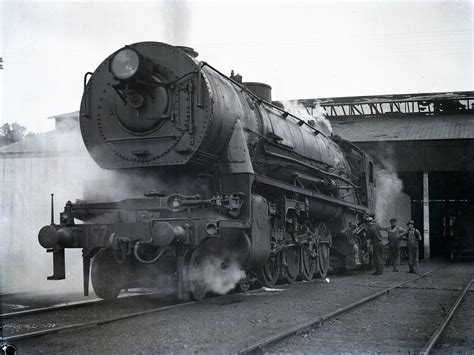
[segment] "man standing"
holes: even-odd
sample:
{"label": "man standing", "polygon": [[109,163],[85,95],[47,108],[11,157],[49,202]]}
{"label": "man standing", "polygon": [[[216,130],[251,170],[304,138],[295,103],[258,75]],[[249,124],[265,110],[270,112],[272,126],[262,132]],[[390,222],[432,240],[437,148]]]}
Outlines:
{"label": "man standing", "polygon": [[373,217],[368,217],[366,220],[368,226],[366,234],[369,239],[371,240],[373,248],[374,263],[375,267],[375,272],[371,275],[382,275],[383,271],[383,246],[382,237],[380,231],[380,226],[376,224]]}
{"label": "man standing", "polygon": [[388,232],[388,236],[390,256],[393,266],[393,272],[397,272],[400,265],[400,243],[402,236],[406,231],[401,227],[397,225],[397,218],[390,218],[390,226],[381,229]]}
{"label": "man standing", "polygon": [[408,230],[402,234],[407,236],[407,241],[409,261],[409,273],[418,273],[419,244],[418,246],[418,242],[422,240],[419,230],[414,227],[414,221],[410,220],[407,224],[408,226]]}

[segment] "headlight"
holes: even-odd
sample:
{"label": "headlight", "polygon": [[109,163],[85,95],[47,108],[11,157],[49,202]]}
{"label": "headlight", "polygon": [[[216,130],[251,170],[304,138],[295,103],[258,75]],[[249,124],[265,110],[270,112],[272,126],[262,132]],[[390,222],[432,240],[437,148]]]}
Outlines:
{"label": "headlight", "polygon": [[111,72],[117,79],[121,80],[125,80],[129,79],[134,76],[137,72],[139,67],[140,61],[138,54],[134,50],[126,48],[116,53],[111,63]]}

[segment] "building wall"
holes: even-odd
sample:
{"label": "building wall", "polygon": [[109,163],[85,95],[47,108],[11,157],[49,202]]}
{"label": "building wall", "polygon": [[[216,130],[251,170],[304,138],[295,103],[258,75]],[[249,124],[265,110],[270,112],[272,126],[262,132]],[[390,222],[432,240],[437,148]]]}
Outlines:
{"label": "building wall", "polygon": [[84,182],[90,174],[96,172],[98,168],[88,155],[44,155],[27,153],[22,155],[0,155],[0,250],[1,288],[3,293],[50,289],[60,292],[67,290],[80,290],[82,274],[81,250],[66,251],[67,267],[67,281],[47,281],[46,277],[52,274],[52,256],[45,251],[38,243],[37,235],[41,227],[50,223],[51,214],[50,207],[50,193],[54,193],[55,205],[55,217],[56,223],[66,201],[82,198]]}

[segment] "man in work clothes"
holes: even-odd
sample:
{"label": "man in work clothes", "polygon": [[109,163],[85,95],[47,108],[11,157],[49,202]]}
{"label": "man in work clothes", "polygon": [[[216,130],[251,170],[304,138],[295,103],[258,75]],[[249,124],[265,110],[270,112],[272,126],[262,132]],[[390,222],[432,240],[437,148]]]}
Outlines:
{"label": "man in work clothes", "polygon": [[418,273],[418,269],[419,247],[418,242],[422,240],[419,230],[414,227],[414,221],[410,220],[407,224],[409,229],[402,235],[406,235],[407,241],[409,261],[409,273]]}
{"label": "man in work clothes", "polygon": [[401,227],[397,225],[397,218],[390,218],[390,226],[381,229],[388,232],[388,236],[390,256],[391,260],[393,264],[393,272],[398,272],[400,264],[400,243],[402,236],[406,231]]}
{"label": "man in work clothes", "polygon": [[382,275],[383,271],[383,246],[382,237],[381,232],[380,234],[381,229],[379,225],[375,223],[374,217],[368,217],[366,220],[368,226],[366,232],[367,238],[371,240],[373,247],[373,254],[374,258],[375,272],[371,275]]}

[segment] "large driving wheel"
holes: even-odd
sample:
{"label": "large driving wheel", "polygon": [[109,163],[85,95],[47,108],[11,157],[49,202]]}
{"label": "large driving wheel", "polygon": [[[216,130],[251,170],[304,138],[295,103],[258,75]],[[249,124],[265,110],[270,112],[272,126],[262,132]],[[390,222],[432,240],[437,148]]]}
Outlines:
{"label": "large driving wheel", "polygon": [[204,299],[208,291],[208,289],[205,277],[205,267],[209,261],[207,256],[202,250],[198,248],[190,252],[187,257],[185,271],[185,275],[186,277],[188,290],[193,299],[197,301],[200,301]]}
{"label": "large driving wheel", "polygon": [[111,249],[101,249],[96,255],[93,260],[91,270],[91,280],[94,291],[99,298],[109,301],[115,300],[118,296],[121,290],[125,286],[126,274],[124,276],[122,264],[118,263]]}
{"label": "large driving wheel", "polygon": [[293,246],[288,248],[284,250],[284,255],[286,263],[286,277],[287,281],[291,284],[295,282],[299,274],[300,266],[300,254],[299,247]]}
{"label": "large driving wheel", "polygon": [[280,274],[280,262],[278,254],[271,254],[265,263],[258,272],[257,276],[261,284],[266,287],[271,287],[275,286],[279,278]]}
{"label": "large driving wheel", "polygon": [[309,254],[303,249],[301,249],[301,275],[304,280],[308,281],[312,280],[315,274],[318,269],[318,259],[317,257],[313,257]]}
{"label": "large driving wheel", "polygon": [[318,268],[319,274],[322,278],[326,277],[329,270],[330,262],[330,246],[331,236],[330,232],[325,223],[321,222],[318,227],[318,242],[317,246],[318,264]]}

